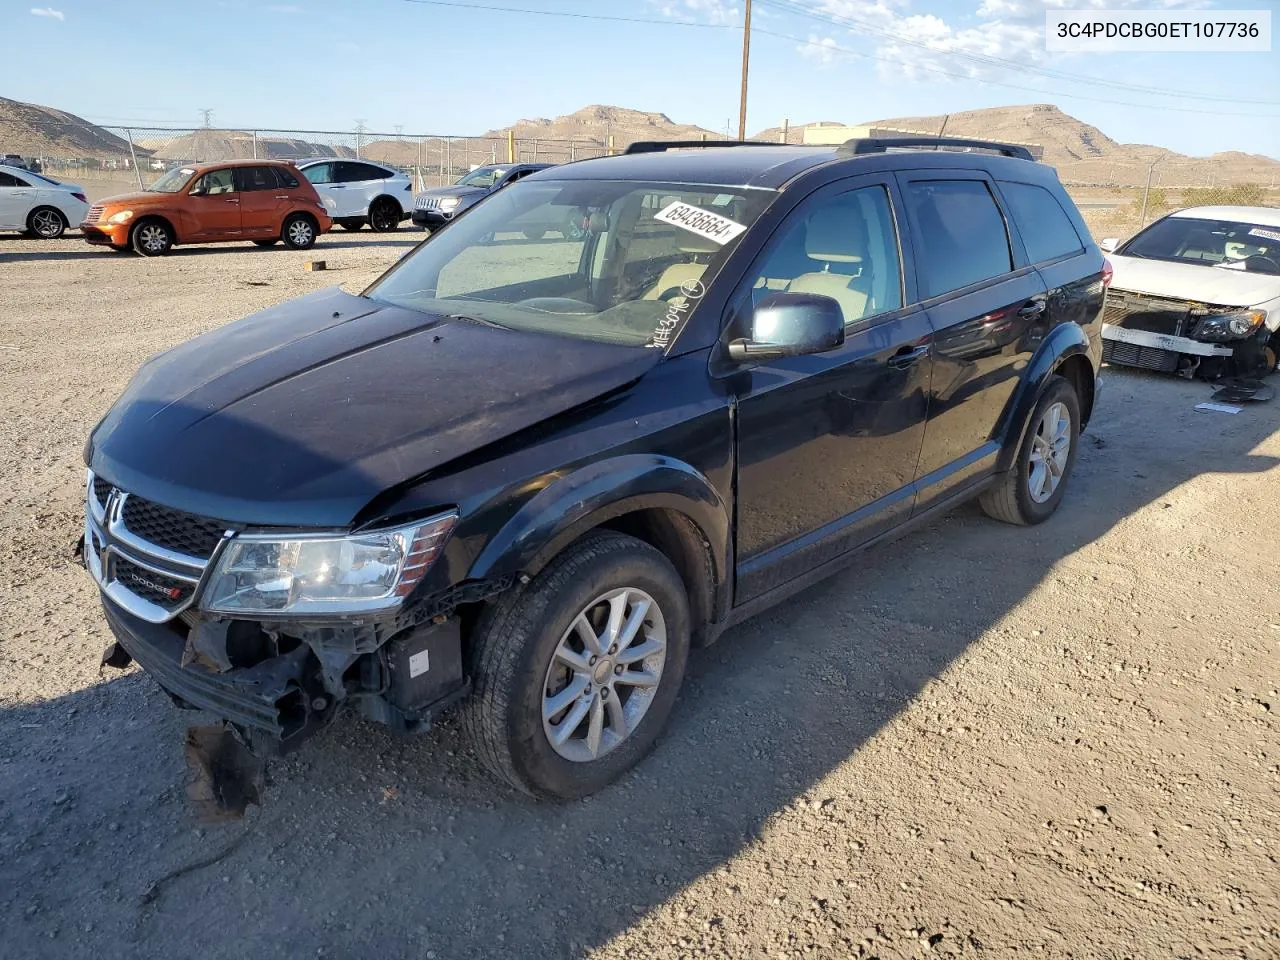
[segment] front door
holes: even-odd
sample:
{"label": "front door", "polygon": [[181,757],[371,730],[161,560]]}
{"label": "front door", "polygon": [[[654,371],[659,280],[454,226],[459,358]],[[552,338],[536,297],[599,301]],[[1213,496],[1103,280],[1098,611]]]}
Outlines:
{"label": "front door", "polygon": [[914,239],[919,289],[933,328],[935,355],[929,417],[921,459],[917,511],[923,510],[990,474],[999,454],[998,426],[1029,359],[1035,338],[1030,335],[1042,321],[1046,305],[1045,282],[1012,245],[1005,218],[985,175],[971,171],[932,171],[900,178]]}
{"label": "front door", "polygon": [[266,166],[247,166],[236,168],[236,180],[240,201],[241,225],[242,235],[247,239],[279,237],[285,213],[293,203],[281,185],[276,168]]}
{"label": "front door", "polygon": [[234,168],[225,168],[209,172],[198,178],[189,191],[187,202],[188,221],[191,225],[189,235],[179,237],[183,242],[235,239],[241,235],[240,196],[235,183]]}
{"label": "front door", "polygon": [[26,227],[26,216],[36,200],[36,191],[24,180],[17,176],[0,170],[0,228],[10,229]]}
{"label": "front door", "polygon": [[822,188],[790,214],[748,276],[749,293],[736,301],[738,315],[773,291],[817,293],[839,302],[847,326],[844,346],[824,354],[766,362],[737,374],[738,470],[737,603],[749,600],[814,568],[898,524],[910,515],[925,421],[932,360],[928,316],[918,306],[905,306],[901,253],[894,212],[894,186],[887,180],[861,178]]}

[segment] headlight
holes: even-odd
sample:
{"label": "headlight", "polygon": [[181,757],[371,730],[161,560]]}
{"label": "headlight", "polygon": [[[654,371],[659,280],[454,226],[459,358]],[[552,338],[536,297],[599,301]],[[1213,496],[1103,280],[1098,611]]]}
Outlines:
{"label": "headlight", "polygon": [[456,197],[451,197],[447,198],[443,198],[440,202],[440,209],[443,211],[447,211],[455,209],[460,204],[460,198]]}
{"label": "headlight", "polygon": [[374,612],[397,606],[419,583],[439,555],[458,518],[456,511],[411,525],[381,531],[343,536],[315,535],[242,535],[230,541],[223,552],[201,602],[204,610],[226,614],[324,614]]}
{"label": "headlight", "polygon": [[109,217],[107,222],[113,224],[117,224],[126,222],[133,217],[134,212],[130,210],[123,210],[114,214]]}
{"label": "headlight", "polygon": [[1247,310],[1207,316],[1201,319],[1195,329],[1195,337],[1208,340],[1229,340],[1245,338],[1255,332],[1265,320],[1267,312],[1260,310]]}

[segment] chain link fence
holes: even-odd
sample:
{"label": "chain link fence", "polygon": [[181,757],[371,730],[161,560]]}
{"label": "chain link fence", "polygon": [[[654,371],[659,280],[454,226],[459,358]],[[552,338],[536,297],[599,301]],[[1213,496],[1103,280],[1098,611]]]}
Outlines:
{"label": "chain link fence", "polygon": [[493,163],[520,162],[560,163],[606,155],[611,151],[609,135],[596,139],[565,140],[521,137],[476,137],[345,131],[316,131],[255,129],[104,127],[121,142],[117,153],[93,158],[39,157],[42,168],[51,176],[82,183],[96,194],[145,187],[169,169],[196,162],[238,159],[300,160],[315,157],[360,158],[387,164],[413,177],[416,190],[451,184],[477,166]]}

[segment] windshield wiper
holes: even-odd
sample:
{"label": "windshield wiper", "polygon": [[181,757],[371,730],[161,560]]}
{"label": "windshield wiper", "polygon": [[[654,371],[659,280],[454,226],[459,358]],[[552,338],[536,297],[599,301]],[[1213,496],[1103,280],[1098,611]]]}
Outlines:
{"label": "windshield wiper", "polygon": [[473,323],[484,326],[501,329],[507,329],[505,326],[489,320],[468,315],[460,314],[444,314],[447,319],[459,320]]}

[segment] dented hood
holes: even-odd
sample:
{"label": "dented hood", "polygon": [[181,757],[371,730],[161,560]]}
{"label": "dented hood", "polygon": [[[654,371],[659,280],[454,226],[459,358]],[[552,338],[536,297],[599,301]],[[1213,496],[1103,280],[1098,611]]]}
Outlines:
{"label": "dented hood", "polygon": [[1133,292],[1223,306],[1251,306],[1264,303],[1280,295],[1280,276],[1217,267],[1111,255],[1107,256],[1112,264],[1114,273],[1111,290]]}
{"label": "dented hood", "polygon": [[493,328],[376,303],[333,288],[297,299],[196,338],[147,362],[93,434],[88,450],[90,468],[127,491],[191,512],[252,525],[345,526],[372,497],[395,485],[422,476],[457,457],[629,383],[661,360],[656,350]]}

